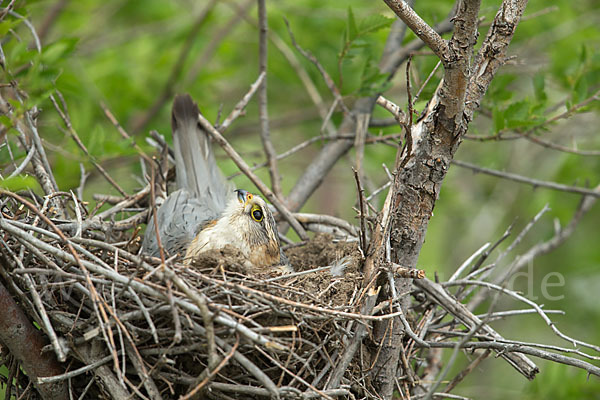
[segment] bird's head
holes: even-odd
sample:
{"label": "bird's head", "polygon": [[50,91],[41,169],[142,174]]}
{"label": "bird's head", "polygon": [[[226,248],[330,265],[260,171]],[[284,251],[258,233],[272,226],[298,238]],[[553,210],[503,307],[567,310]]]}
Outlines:
{"label": "bird's head", "polygon": [[281,263],[280,242],[274,217],[267,204],[261,197],[253,194],[244,190],[236,190],[237,201],[233,199],[226,212],[229,216],[229,220],[232,224],[231,229],[236,229],[245,242],[238,244],[246,247],[245,251],[249,256],[251,262],[257,266],[268,266]]}

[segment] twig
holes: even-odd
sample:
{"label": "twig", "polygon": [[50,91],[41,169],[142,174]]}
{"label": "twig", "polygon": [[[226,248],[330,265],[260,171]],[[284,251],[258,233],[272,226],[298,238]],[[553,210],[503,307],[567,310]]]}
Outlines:
{"label": "twig", "polygon": [[403,125],[405,122],[407,117],[406,116],[400,107],[391,101],[387,99],[382,95],[378,95],[376,102],[377,104],[385,109],[393,115],[394,119],[398,124]]}
{"label": "twig", "polygon": [[[66,362],[66,353],[51,323],[46,310],[43,304],[39,293],[36,291],[33,280],[27,273],[23,276],[33,298],[33,301],[40,315],[43,326],[46,333],[49,337],[58,360],[61,362]],[[23,268],[23,264],[19,265]]]}
{"label": "twig", "polygon": [[305,380],[300,377],[296,374],[295,374],[264,351],[262,349],[255,347],[257,350],[282,370],[306,386],[311,390],[319,394],[323,398],[329,400],[333,400],[333,398],[329,396],[315,387]]}
{"label": "twig", "polygon": [[91,155],[79,137],[72,125],[70,119],[66,113],[66,112],[61,109],[53,95],[51,93],[50,98],[53,104],[59,115],[65,124],[67,130],[75,142],[88,158],[93,165],[108,182],[123,196],[127,196],[127,194],[120,186],[107,172]]}
{"label": "twig", "polygon": [[600,353],[600,346],[587,343],[570,337],[562,333],[549,318],[541,307],[534,302],[519,294],[513,291],[492,283],[475,280],[458,280],[458,281],[442,283],[442,286],[467,285],[474,285],[483,286],[487,288],[495,290],[501,293],[506,294],[529,305],[536,310],[539,315],[555,334],[564,340],[570,342],[575,346],[580,345],[594,350]]}
{"label": "twig", "polygon": [[[213,390],[236,393],[241,395],[269,397],[272,395],[268,390],[256,387],[214,382],[208,386]],[[301,399],[307,399],[320,398],[322,397],[321,393],[328,396],[347,396],[351,393],[346,389],[335,389],[331,390],[324,390],[317,392],[313,392],[303,393]],[[277,391],[282,393],[286,391],[287,387],[282,387]]]}
{"label": "twig", "polygon": [[360,242],[360,247],[363,255],[366,255],[368,246],[367,244],[366,221],[366,211],[364,193],[360,179],[357,169],[353,168],[352,169],[357,187],[357,192],[360,215],[359,214],[360,228],[360,236],[359,234]]}
{"label": "twig", "polygon": [[402,278],[419,279],[425,279],[425,271],[421,269],[404,267],[399,265],[395,263],[390,263],[387,265],[382,265],[381,268],[384,269],[390,268],[393,273],[397,276]]}
{"label": "twig", "polygon": [[242,114],[245,108],[251,99],[258,89],[262,84],[266,76],[266,72],[261,72],[255,82],[251,85],[249,90],[236,105],[229,115],[225,119],[222,123],[215,127],[222,133]]}
{"label": "twig", "polygon": [[[318,141],[324,141],[328,140],[333,141],[345,141],[353,139],[355,135],[332,135],[328,136],[315,136],[300,143],[294,146],[288,150],[278,155],[276,160],[280,160],[286,158]],[[403,135],[399,133],[392,134],[381,136],[368,136],[365,140],[365,144],[374,144],[383,142],[396,140]],[[263,162],[252,167],[251,170],[254,171],[267,166],[268,162]],[[242,174],[243,173],[238,171],[227,178],[231,179]]]}
{"label": "twig", "polygon": [[83,163],[79,163],[80,171],[80,178],[79,185],[77,188],[77,196],[79,199],[83,199],[83,193],[86,181],[89,175],[85,170]]}
{"label": "twig", "polygon": [[100,105],[105,115],[117,130],[123,138],[130,141],[131,145],[138,153],[144,160],[150,164],[152,164],[152,160],[139,146],[136,142],[135,139],[130,136],[118,121],[116,118],[108,108],[102,101]]}
{"label": "twig", "polygon": [[459,267],[448,280],[448,281],[452,281],[456,280],[467,267],[470,266],[474,259],[480,256],[490,245],[489,241],[488,243],[486,243],[482,246],[474,253],[460,266]]}
{"label": "twig", "polygon": [[235,353],[239,345],[239,337],[238,335],[236,342],[228,353],[214,369],[210,371],[210,374],[205,378],[196,386],[188,393],[180,398],[180,400],[186,400],[190,399],[204,387],[229,361]]}
{"label": "twig", "polygon": [[438,62],[431,72],[422,84],[415,95],[412,102],[413,106],[413,108],[415,104],[423,90],[426,86],[427,84],[433,76],[441,64],[441,61],[438,61]]}
{"label": "twig", "polygon": [[[491,341],[485,342],[467,342],[461,344],[461,348],[472,349],[492,349],[504,355],[514,355],[519,353],[531,355],[540,358],[572,366],[583,369],[592,375],[600,376],[600,368],[587,362],[574,358],[542,350],[527,346],[506,344]],[[427,341],[431,348],[452,348],[457,344],[454,342],[443,342]]]}
{"label": "twig", "polygon": [[[40,383],[50,383],[57,382],[73,378],[80,375],[85,374],[86,372],[94,370],[100,366],[110,362],[114,358],[110,355],[103,358],[97,360],[89,364],[74,370],[58,375],[51,376],[47,377],[40,377],[36,379]],[[118,353],[121,354],[122,350]]]}
{"label": "twig", "polygon": [[147,125],[150,120],[155,116],[162,107],[172,96],[175,90],[177,82],[182,72],[187,57],[191,51],[195,40],[206,19],[216,4],[218,0],[211,0],[200,12],[193,23],[191,31],[187,36],[168,77],[163,87],[153,104],[148,110],[138,121],[133,127],[131,131],[135,134],[141,131],[143,127]]}
{"label": "twig", "polygon": [[554,190],[587,195],[596,197],[600,197],[600,191],[561,184],[553,182],[543,181],[534,179],[511,173],[499,171],[477,166],[473,164],[462,161],[456,160],[452,160],[452,164],[478,172],[522,183],[531,185],[535,188],[542,187]]}
{"label": "twig", "polygon": [[32,23],[29,20],[29,19],[21,15],[10,9],[12,2],[11,2],[8,7],[4,8],[0,8],[3,13],[7,13],[12,16],[21,19],[26,26],[29,30],[34,40],[35,47],[38,53],[42,53],[42,45],[36,30]]}
{"label": "twig", "polygon": [[252,172],[250,168],[242,158],[222,135],[221,133],[214,128],[212,124],[201,115],[199,115],[199,121],[202,126],[219,144],[231,158],[240,169],[256,186],[277,209],[286,221],[288,221],[293,228],[298,234],[302,240],[306,240],[308,238],[305,230],[293,216],[289,210],[260,179],[259,177]]}
{"label": "twig", "polygon": [[162,400],[162,397],[158,388],[152,377],[148,374],[141,358],[139,358],[139,354],[133,343],[127,341],[126,348],[126,352],[134,354],[128,354],[132,364],[138,375],[140,379],[142,384],[146,390],[151,400]]}
{"label": "twig", "polygon": [[298,302],[264,292],[231,282],[223,281],[212,278],[200,276],[201,279],[207,282],[214,283],[239,290],[259,297],[264,298],[280,303],[309,310],[314,312],[323,313],[331,315],[359,320],[371,321],[391,319],[401,314],[401,312],[396,312],[375,316],[363,314],[353,313],[330,309],[313,305]]}
{"label": "twig", "polygon": [[357,227],[349,223],[345,220],[333,216],[321,214],[303,213],[293,213],[293,215],[300,223],[305,224],[310,224],[314,223],[328,225],[338,228],[342,229],[348,233],[351,236],[357,237],[359,231]]}
{"label": "twig", "polygon": [[284,19],[291,41],[296,50],[312,63],[313,63],[323,78],[325,83],[342,109],[346,114],[350,114],[350,111],[345,104],[342,96],[334,81],[325,69],[314,55],[308,51],[303,49],[297,42],[287,19]]}
{"label": "twig", "polygon": [[6,178],[8,179],[13,177],[21,173],[26,167],[32,159],[36,152],[36,150],[35,146],[31,146],[29,149],[25,158],[19,166],[15,168],[15,170]]}
{"label": "twig", "polygon": [[[259,87],[258,92],[259,114],[261,129],[261,137],[268,164],[271,181],[271,185],[274,195],[280,200],[284,201],[281,185],[281,179],[277,164],[276,151],[271,140],[269,126],[267,92],[267,78],[265,77]],[[266,5],[264,0],[258,0],[259,41],[259,73],[266,73],[267,69],[268,49],[267,42],[268,26]]]}
{"label": "twig", "polygon": [[[452,296],[440,285],[427,279],[413,281],[414,285],[422,289],[438,304],[448,312],[456,317],[470,329],[474,326],[479,326],[482,321],[473,314],[461,303]],[[539,370],[536,365],[527,358],[521,355],[508,353],[508,354],[501,353],[500,356],[504,359],[519,372],[529,379],[533,379]],[[484,324],[480,328],[492,337],[492,338],[503,338],[489,326]]]}

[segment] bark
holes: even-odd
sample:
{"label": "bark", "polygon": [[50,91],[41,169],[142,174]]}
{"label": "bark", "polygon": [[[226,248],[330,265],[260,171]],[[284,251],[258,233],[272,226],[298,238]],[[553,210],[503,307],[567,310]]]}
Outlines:
{"label": "bark", "polygon": [[[415,268],[431,216],[443,182],[451,162],[479,102],[504,59],[504,54],[526,5],[526,1],[504,1],[477,56],[471,74],[471,56],[477,37],[478,0],[460,0],[454,23],[454,33],[446,50],[435,36],[422,37],[440,58],[444,67],[444,79],[417,123],[411,127],[412,149],[399,156],[394,173],[394,181],[391,189],[390,220],[387,226],[392,261],[406,267]],[[381,398],[391,399],[395,386],[395,377],[402,373],[398,373],[400,350],[404,330],[400,319],[394,319],[390,327],[388,322],[378,324],[375,328],[375,340],[380,346],[378,357],[374,366],[373,384]],[[413,19],[413,12],[403,13],[404,8],[392,6],[403,2],[385,1],[412,29],[417,29],[423,21]],[[412,284],[410,279],[397,279],[394,284],[396,293],[408,293]],[[375,250],[380,253],[373,258],[380,261],[385,259],[385,245]],[[408,310],[409,296],[405,295],[399,304],[404,310]],[[422,28],[421,32],[431,32]]]}
{"label": "bark", "polygon": [[53,352],[42,352],[42,348],[47,344],[41,331],[36,329],[2,283],[0,283],[0,341],[8,348],[10,352],[18,361],[43,399],[52,400],[68,399],[68,393],[65,381],[60,381],[55,383],[37,384],[35,378],[52,376],[62,374],[64,370],[56,359]]}

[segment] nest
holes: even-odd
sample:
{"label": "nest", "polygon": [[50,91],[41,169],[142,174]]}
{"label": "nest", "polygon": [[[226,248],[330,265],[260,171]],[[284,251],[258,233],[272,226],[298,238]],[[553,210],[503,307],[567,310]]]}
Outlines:
{"label": "nest", "polygon": [[[306,244],[288,249],[287,253],[296,272],[287,275],[276,269],[249,273],[242,260],[228,250],[210,253],[188,266],[172,261],[147,260],[137,255],[139,236],[127,229],[146,217],[149,211],[141,207],[118,222],[109,222],[116,213],[125,210],[147,193],[147,189],[100,214],[86,217],[88,210],[72,196],[79,218],[70,222],[52,214],[54,208],[47,202],[42,208],[17,195],[4,199],[1,219],[3,280],[14,298],[18,300],[28,317],[42,329],[49,343],[44,348],[46,354],[55,353],[65,370],[63,374],[31,382],[21,373],[14,382],[13,392],[23,393],[30,385],[66,385],[73,398],[117,398],[131,395],[141,398],[309,398],[363,395],[368,359],[357,356],[342,373],[346,375],[334,389],[326,387],[332,373],[340,373],[335,367],[351,337],[352,327],[365,322],[359,311],[362,296],[361,258],[355,242],[340,242],[327,235],[318,235]],[[35,391],[29,389],[29,398],[36,398]]]}
{"label": "nest", "polygon": [[404,375],[394,380],[406,392],[435,377],[440,368],[439,352],[428,350],[431,345],[454,348],[456,342],[448,339],[478,331],[482,346],[469,342],[470,347],[489,349],[477,359],[485,359],[492,349],[526,378],[532,379],[539,370],[526,356],[498,343],[507,341],[468,310],[440,284],[417,278],[411,293],[415,303],[397,307],[393,302],[400,297],[387,292],[394,276],[423,278],[423,271],[391,265],[379,266],[368,282],[363,275],[363,257],[356,240],[345,241],[323,234],[285,250],[295,271],[291,273],[275,268],[257,271],[249,269],[245,260],[229,248],[205,254],[188,266],[173,260],[148,259],[139,255],[139,226],[150,215],[147,200],[150,190],[148,186],[129,198],[105,198],[115,204],[103,212],[92,213],[71,193],[59,192],[44,199],[1,191],[0,246],[0,306],[6,318],[0,321],[0,342],[3,364],[9,367],[8,379],[3,382],[9,397],[11,393],[23,399],[51,398],[232,399],[378,398],[372,380],[378,358],[388,342],[382,331],[401,323],[405,334],[399,345]]}

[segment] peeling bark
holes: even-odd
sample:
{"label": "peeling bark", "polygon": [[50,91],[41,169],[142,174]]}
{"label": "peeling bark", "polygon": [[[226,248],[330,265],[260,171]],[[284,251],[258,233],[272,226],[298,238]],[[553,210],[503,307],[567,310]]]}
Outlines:
{"label": "peeling bark", "polygon": [[58,375],[64,372],[52,352],[42,352],[42,348],[47,344],[40,330],[36,329],[2,283],[0,283],[0,340],[17,359],[34,384],[43,399],[52,400],[68,399],[67,387],[64,381],[54,383],[40,384],[35,383],[37,377],[45,377]]}
{"label": "peeling bark", "polygon": [[[395,168],[393,184],[391,188],[390,221],[384,225],[388,231],[391,252],[389,261],[412,268],[416,266],[427,228],[440,192],[442,184],[454,155],[460,144],[475,110],[504,58],[504,54],[526,5],[526,1],[504,1],[471,68],[472,49],[478,38],[477,23],[480,2],[476,0],[464,0],[459,2],[457,13],[454,19],[454,34],[448,44],[447,51],[441,52],[439,46],[433,49],[440,58],[445,70],[444,79],[417,123],[410,128],[412,147],[410,154],[400,154]],[[399,360],[404,330],[401,320],[397,318],[390,322],[383,322],[376,325],[374,331],[375,342],[380,346],[378,357],[373,368],[373,384],[381,398],[390,399],[395,388],[395,380],[398,375]],[[412,283],[411,279],[398,279],[394,282],[395,293],[401,294],[410,292]],[[421,22],[410,23],[411,14],[398,15],[412,28]],[[408,311],[409,296],[405,295],[400,301],[400,307]],[[384,246],[380,246],[374,259],[385,260]],[[437,38],[421,38],[428,43],[438,43]],[[389,290],[385,295],[391,296]]]}

